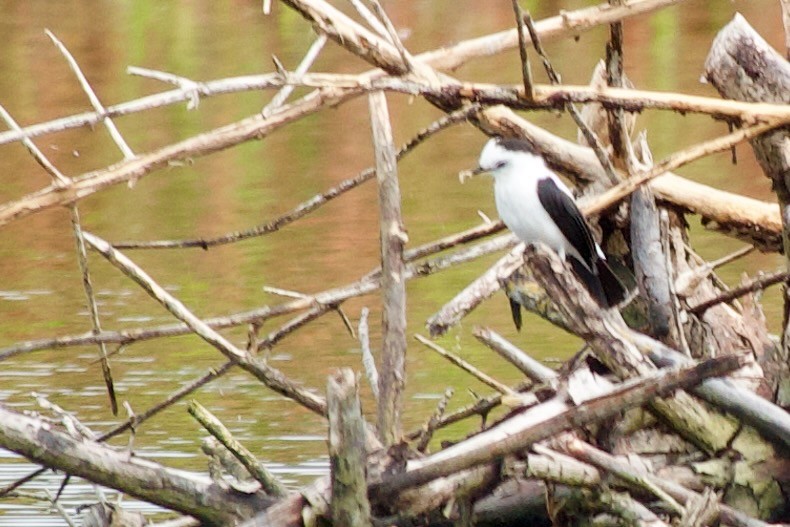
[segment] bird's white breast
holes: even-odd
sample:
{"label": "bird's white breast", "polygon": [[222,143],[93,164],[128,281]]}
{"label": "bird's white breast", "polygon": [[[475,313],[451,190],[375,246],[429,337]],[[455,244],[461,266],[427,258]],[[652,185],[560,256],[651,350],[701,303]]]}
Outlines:
{"label": "bird's white breast", "polygon": [[[535,158],[535,167],[520,166],[502,170],[496,174],[494,187],[496,207],[500,217],[508,228],[521,240],[527,243],[543,242],[564,258],[567,253],[579,258],[578,254],[573,248],[541,204],[538,197],[537,186],[539,179],[553,176],[540,158]],[[560,189],[566,189],[560,180]]]}

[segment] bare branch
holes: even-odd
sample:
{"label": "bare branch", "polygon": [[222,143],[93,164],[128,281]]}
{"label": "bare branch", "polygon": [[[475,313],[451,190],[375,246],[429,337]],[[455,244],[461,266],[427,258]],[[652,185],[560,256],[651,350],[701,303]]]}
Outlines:
{"label": "bare branch", "polygon": [[[70,179],[62,174],[48,159],[34,143],[29,137],[23,136],[22,141],[24,145],[39,164],[55,179],[56,183],[65,187],[72,183]],[[0,116],[13,131],[20,132],[23,131],[16,122],[3,106],[0,104]]]}
{"label": "bare branch", "polygon": [[115,250],[105,241],[91,234],[84,232],[83,237],[88,244],[137,283],[151,296],[158,301],[177,318],[185,323],[189,328],[231,360],[235,361],[243,369],[251,373],[271,389],[298,402],[312,411],[322,416],[326,416],[326,403],[324,399],[290,381],[284,374],[235,346],[187,309],[184,305],[153,280],[141,269],[121,253]]}
{"label": "bare branch", "polygon": [[449,352],[440,346],[418,334],[414,334],[415,339],[438,354],[463,370],[470,374],[481,382],[489,386],[504,395],[518,395],[513,389],[491,377],[461,358],[454,354]]}
{"label": "bare branch", "polygon": [[[106,111],[87,80],[73,56],[57,37],[49,30],[44,31],[62,54],[77,77],[80,84],[90,100],[91,104],[99,115],[106,115]],[[113,140],[121,151],[125,159],[131,159],[135,157],[134,153],[123,138],[113,122],[110,118],[105,116],[103,120]]]}
{"label": "bare branch", "polygon": [[369,107],[376,160],[376,174],[378,193],[382,275],[381,282],[383,301],[382,324],[382,343],[379,384],[378,415],[378,430],[383,443],[389,445],[398,441],[401,434],[400,416],[402,411],[402,397],[405,386],[406,320],[406,297],[403,253],[405,244],[408,240],[402,218],[400,188],[397,175],[396,159],[386,98],[383,92],[375,92],[369,96]]}
{"label": "bare branch", "polygon": [[217,417],[196,401],[192,399],[188,406],[189,413],[238,460],[255,480],[259,482],[266,493],[276,497],[285,496],[288,492],[285,486],[245,447],[236,439]]}
{"label": "bare branch", "polygon": [[[94,293],[88,265],[86,249],[78,210],[76,205],[71,205],[71,212],[72,228],[74,234],[80,271],[82,275],[82,282],[91,317],[92,329],[94,335],[101,333],[101,326],[96,299]],[[98,344],[103,375],[109,398],[113,415],[118,415],[118,407],[113,380],[105,343],[101,342]]]}

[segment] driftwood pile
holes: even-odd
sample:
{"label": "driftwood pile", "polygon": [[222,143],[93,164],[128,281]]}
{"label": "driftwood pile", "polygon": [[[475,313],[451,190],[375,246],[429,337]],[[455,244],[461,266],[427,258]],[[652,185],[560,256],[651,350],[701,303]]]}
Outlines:
{"label": "driftwood pile", "polygon": [[[68,427],[0,407],[0,444],[43,466],[40,471],[1,492],[7,497],[43,470],[57,469],[184,514],[166,525],[242,525],[246,526],[472,524],[714,525],[760,526],[790,518],[790,417],[784,409],[790,399],[790,324],[778,338],[769,334],[753,292],[788,280],[788,273],[768,274],[729,291],[715,275],[715,266],[696,256],[689,242],[685,215],[698,214],[707,228],[748,242],[753,249],[790,253],[790,66],[738,16],[723,29],[712,46],[704,75],[726,100],[635,90],[622,69],[622,19],[673,4],[672,0],[617,1],[535,22],[513,1],[515,29],[414,56],[404,47],[378,1],[352,3],[371,31],[323,0],[283,0],[312,24],[320,37],[298,70],[256,76],[200,83],[168,74],[137,69],[133,72],[174,83],[179,87],[160,95],[103,108],[84,81],[96,111],[21,129],[4,113],[11,130],[0,134],[0,143],[22,141],[53,178],[51,186],[0,207],[0,226],[58,205],[70,207],[93,325],[91,333],[22,343],[0,350],[0,358],[52,347],[98,345],[113,411],[118,412],[106,346],[194,332],[228,358],[226,364],[102,435],[82,428],[68,413],[49,405]],[[280,218],[241,233],[217,239],[157,242],[157,246],[212,246],[278,230],[368,180],[377,179],[380,201],[382,267],[348,286],[226,317],[199,319],[122,251],[145,244],[111,243],[81,229],[78,200],[116,184],[135,181],[176,161],[204,155],[267,135],[300,118],[359,96],[368,96],[377,157],[373,168],[306,202]],[[504,229],[497,221],[411,249],[401,220],[397,161],[417,144],[450,125],[468,120],[488,134],[527,138],[553,168],[575,182],[582,192],[581,209],[600,224],[604,246],[633,271],[639,296],[621,312],[600,309],[557,256],[540,247],[522,247],[509,234],[477,241]],[[474,374],[499,393],[461,411],[445,415],[446,398],[420,432],[404,435],[400,421],[405,376],[406,328],[405,281],[493,252],[508,250],[501,260],[444,306],[427,323],[432,336],[440,335],[501,288],[513,302],[585,340],[585,350],[557,371],[542,366],[486,327],[474,335],[523,371],[528,381],[517,387],[504,386],[422,337],[418,339]],[[103,445],[105,440],[142,426],[147,419],[236,366],[327,420],[331,474],[300,490],[287,489],[197,401],[188,410],[214,436],[203,445],[214,461],[211,478],[177,471]],[[258,352],[352,297],[382,291],[383,340],[378,361],[370,353],[365,315],[359,326],[366,373],[378,398],[375,427],[362,417],[355,374],[346,368],[329,377],[325,398],[299,385],[262,359]],[[152,107],[235,91],[274,88],[281,90],[261,114],[148,153],[132,153],[111,119]],[[180,323],[123,332],[102,331],[85,255],[96,250],[171,312]],[[670,172],[679,166],[750,139],[762,167],[774,183],[781,207],[695,184]],[[548,86],[532,84],[528,46],[551,68],[540,41],[572,36],[600,24],[612,25],[607,55],[590,87],[555,84]],[[63,177],[34,144],[34,138],[61,128],[105,124],[125,157],[120,163],[74,178]],[[729,123],[732,133],[688,148],[654,164],[644,135],[632,139],[633,113],[649,108],[705,114]],[[423,97],[448,114],[399,151],[393,148],[385,92]],[[466,83],[447,74],[470,59],[518,47],[522,53],[524,85],[506,86]],[[375,68],[362,75],[307,74],[312,60],[329,38]],[[434,430],[470,416],[484,415],[501,404],[511,409],[504,418],[451,445],[426,454]],[[580,145],[558,138],[512,112],[517,109],[569,111],[580,126]],[[144,519],[102,503],[85,514],[86,522],[140,524]],[[243,324],[251,329],[246,347],[230,342],[219,330]],[[290,313],[296,316],[266,338],[258,335],[262,321]],[[299,100],[285,102],[294,85],[315,88]],[[83,82],[76,62],[51,34]],[[449,256],[431,257],[450,248],[459,248]]]}

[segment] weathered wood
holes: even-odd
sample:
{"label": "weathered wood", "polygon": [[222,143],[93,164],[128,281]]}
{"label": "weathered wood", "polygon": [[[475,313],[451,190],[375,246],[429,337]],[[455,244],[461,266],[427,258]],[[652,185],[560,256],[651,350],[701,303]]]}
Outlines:
{"label": "weathered wood", "polygon": [[[732,21],[719,32],[712,46],[705,63],[705,74],[708,81],[726,98],[754,102],[766,102],[790,104],[790,63],[770,46],[748,23],[741,15],[737,14]],[[780,204],[782,223],[782,243],[788,266],[790,270],[790,130],[786,127],[753,139],[751,143],[756,157],[765,174],[771,179]],[[764,370],[771,391],[778,394],[778,398],[785,401],[790,400],[790,308],[790,288],[785,288],[785,309],[782,350],[775,355],[768,355],[765,360]]]}
{"label": "weathered wood", "polygon": [[376,160],[376,177],[378,189],[382,271],[382,294],[383,298],[382,321],[382,345],[379,384],[378,415],[378,436],[386,446],[400,440],[401,430],[400,416],[406,372],[405,365],[406,343],[406,297],[403,252],[407,238],[402,220],[400,191],[390,119],[384,92],[374,92],[369,97],[369,107]]}
{"label": "weathered wood", "polygon": [[206,477],[181,471],[170,470],[155,463],[110,448],[95,442],[75,439],[64,433],[55,430],[41,420],[25,416],[0,407],[0,446],[17,453],[38,464],[118,490],[138,498],[197,518],[209,525],[230,524],[250,517],[270,504],[272,500],[261,493],[245,494],[222,488]]}
{"label": "weathered wood", "polygon": [[[381,482],[371,486],[372,495],[379,499],[406,488],[420,485],[433,479],[493,461],[523,449],[536,442],[568,429],[603,420],[628,408],[644,404],[658,396],[668,393],[683,385],[695,385],[705,378],[726,373],[741,366],[743,361],[736,357],[722,357],[715,362],[708,362],[685,370],[666,370],[637,381],[617,386],[605,394],[569,408],[564,396],[559,396],[538,406],[533,407],[493,428],[425,459],[411,462],[409,471],[388,477]],[[590,305],[595,304],[587,293]]]}
{"label": "weathered wood", "polygon": [[334,526],[363,527],[371,525],[371,510],[367,495],[366,470],[365,428],[353,370],[343,368],[329,377],[327,388],[327,396],[329,415],[329,452],[332,484],[331,515]]}
{"label": "weathered wood", "polygon": [[191,400],[188,405],[188,411],[196,419],[244,466],[250,476],[260,483],[263,491],[274,497],[282,497],[288,493],[287,488],[243,445],[235,438],[222,422],[195,400]]}
{"label": "weathered wood", "polygon": [[[512,249],[487,271],[472,282],[444,305],[426,321],[426,326],[432,337],[439,336],[458,323],[465,316],[482,303],[485,299],[489,298],[501,288],[501,280],[509,275],[508,269],[515,270],[521,261],[522,243]],[[507,234],[508,245],[516,242],[514,235]]]}
{"label": "weathered wood", "polygon": [[[573,438],[568,438],[568,440],[557,443],[560,449],[584,461],[606,470],[620,477],[625,481],[634,480],[639,485],[647,485],[659,489],[684,505],[698,498],[696,493],[671,480],[659,477],[647,471],[644,465],[633,463],[631,459],[613,456],[588,444]],[[730,525],[738,527],[766,527],[765,523],[754,519],[737,510],[725,505],[721,505],[719,512],[723,521]]]}
{"label": "weathered wood", "polygon": [[631,220],[630,225],[631,253],[640,294],[647,304],[647,312],[650,331],[654,337],[663,341],[676,342],[677,327],[673,321],[669,281],[670,277],[667,267],[667,259],[663,249],[659,213],[653,194],[648,187],[637,190],[631,197]]}

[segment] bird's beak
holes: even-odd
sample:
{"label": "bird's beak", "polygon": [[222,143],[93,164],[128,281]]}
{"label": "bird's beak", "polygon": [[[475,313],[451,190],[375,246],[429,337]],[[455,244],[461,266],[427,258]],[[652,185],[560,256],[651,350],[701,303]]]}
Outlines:
{"label": "bird's beak", "polygon": [[478,167],[461,171],[458,175],[459,181],[462,185],[465,181],[465,180],[484,173],[489,172],[478,165]]}

